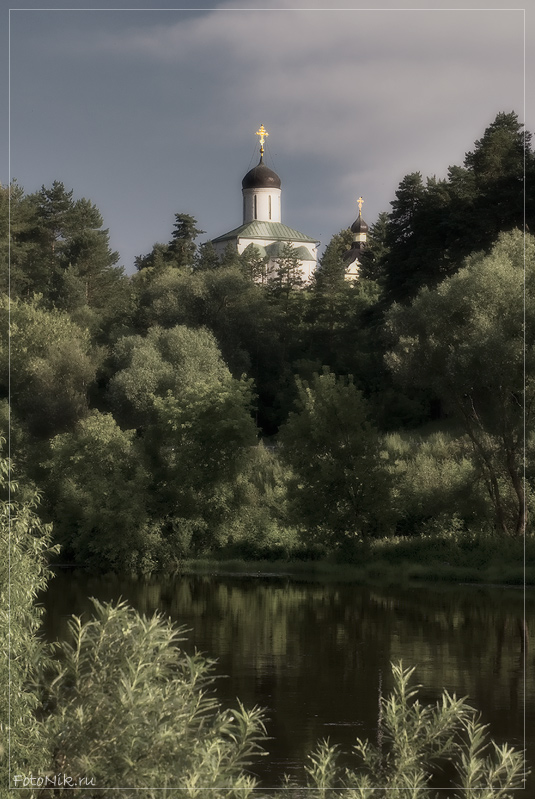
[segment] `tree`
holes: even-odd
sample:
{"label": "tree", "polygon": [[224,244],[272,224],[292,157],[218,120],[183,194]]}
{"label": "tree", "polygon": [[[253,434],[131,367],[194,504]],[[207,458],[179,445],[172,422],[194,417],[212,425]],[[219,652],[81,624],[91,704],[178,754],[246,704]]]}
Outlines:
{"label": "tree", "polygon": [[175,221],[171,241],[168,246],[168,250],[166,256],[166,261],[177,268],[193,268],[195,262],[196,250],[195,239],[204,232],[196,227],[197,221],[194,217],[188,214],[178,213],[175,216]]}
{"label": "tree", "polygon": [[487,527],[493,514],[478,467],[473,458],[468,437],[440,432],[425,435],[412,430],[405,433],[390,433],[385,438],[385,446],[392,475],[392,494],[396,509],[397,520],[396,529],[399,534],[406,536],[420,536],[430,531],[442,529],[448,534],[457,529],[470,531],[477,534],[483,526]]}
{"label": "tree", "polygon": [[[276,266],[274,270],[269,273],[266,286],[267,294],[272,306],[273,320],[276,330],[275,339],[280,348],[280,357],[282,361],[282,368],[279,378],[283,384],[291,383],[291,364],[293,360],[292,356],[295,351],[300,352],[301,332],[300,328],[308,298],[303,290],[304,281],[298,256],[291,242],[287,242],[283,245],[280,256],[275,260]],[[287,391],[287,384],[282,392]]]}
{"label": "tree", "polygon": [[149,477],[142,464],[142,455],[134,430],[122,431],[110,415],[94,410],[87,418],[78,422],[73,432],[57,436],[51,441],[51,455],[48,464],[47,490],[46,494],[56,538],[61,543],[63,554],[85,568],[136,573],[151,571],[156,565],[161,565],[162,555],[157,524],[151,525],[147,515],[147,494],[149,486]]}
{"label": "tree", "polygon": [[118,253],[111,250],[109,243],[109,231],[103,228],[103,220],[96,206],[87,199],[73,200],[73,191],[67,191],[62,183],[55,181],[50,189],[43,186],[39,192],[27,196],[15,183],[8,189],[0,189],[0,217],[5,227],[7,245],[7,202],[10,197],[11,217],[10,297],[28,300],[35,293],[40,294],[43,307],[65,309],[77,321],[90,328],[97,337],[105,338],[111,326],[123,322],[130,314],[130,286],[122,268],[117,266]]}
{"label": "tree", "polygon": [[288,319],[276,300],[268,294],[267,288],[254,282],[239,268],[219,267],[215,269],[197,270],[192,273],[167,267],[148,280],[144,279],[148,269],[143,270],[134,276],[134,289],[138,305],[136,329],[144,332],[154,325],[167,328],[182,324],[194,329],[208,328],[215,337],[224,360],[236,379],[245,373],[253,379],[258,393],[258,422],[272,433],[277,421],[286,414],[286,408],[280,411],[278,395],[281,385],[294,387],[291,372],[283,357],[289,346],[296,352],[301,352],[303,347],[299,326],[303,297],[294,297],[299,311],[296,318]]}
{"label": "tree", "polygon": [[250,412],[250,381],[234,379],[223,362],[213,336],[206,329],[194,330],[178,326],[168,330],[152,327],[145,339],[133,335],[118,342],[115,353],[118,370],[110,382],[110,401],[118,417],[125,426],[137,427],[147,469],[152,476],[150,512],[153,518],[168,522],[169,545],[177,557],[192,548],[199,550],[225,539],[227,524],[237,510],[234,500],[236,477],[242,467],[243,449],[256,443],[256,431]]}
{"label": "tree", "polygon": [[[394,299],[403,299],[414,290],[412,284],[415,279],[419,281],[418,287],[422,281],[418,273],[420,265],[416,252],[420,243],[418,220],[426,194],[426,189],[420,172],[415,172],[406,176],[401,182],[396,192],[396,199],[391,202],[392,210],[390,214],[385,239],[385,252],[382,270],[385,276],[385,290],[387,298],[390,302]],[[416,278],[412,275],[416,271]]]}
{"label": "tree", "polygon": [[45,286],[50,275],[40,252],[40,244],[32,232],[35,223],[34,210],[22,187],[21,188],[14,180],[10,186],[0,186],[0,287],[3,292],[10,293],[13,298],[30,296],[37,287]]}
{"label": "tree", "polygon": [[143,256],[136,256],[134,260],[135,265],[138,272],[142,272],[144,278],[147,279],[147,274],[152,273],[156,274],[168,266],[167,259],[168,249],[168,245],[160,243],[155,243],[150,253]]}
{"label": "tree", "polygon": [[379,299],[379,286],[373,281],[360,278],[356,281],[345,280],[346,270],[343,257],[350,245],[352,233],[348,230],[335,235],[327,246],[313,279],[309,294],[310,298],[305,319],[308,328],[304,340],[310,360],[317,363],[316,370],[325,364],[338,374],[353,374],[357,376],[359,387],[369,391],[370,387],[369,375],[371,370],[375,375],[376,369],[370,370],[369,364],[371,344],[376,345],[376,335],[372,341],[369,334],[367,318]]}
{"label": "tree", "polygon": [[386,239],[387,250],[383,255],[379,270],[384,273],[385,302],[411,302],[423,285],[432,288],[461,268],[464,259],[472,252],[482,250],[488,253],[502,232],[526,228],[531,231],[535,223],[535,154],[531,147],[531,135],[523,130],[516,113],[499,113],[466,157],[463,166],[450,166],[446,181],[429,178],[424,186],[420,173],[408,174],[399,185],[389,218]]}
{"label": "tree", "polygon": [[343,255],[349,248],[351,240],[351,232],[346,230],[334,235],[327,246],[313,275],[310,293],[310,300],[306,320],[310,328],[310,356],[312,360],[318,360],[320,364],[328,364],[335,369],[335,360],[340,344],[340,331],[346,327],[351,287],[345,279],[345,265],[343,261]]}
{"label": "tree", "polygon": [[244,274],[253,282],[264,284],[267,280],[267,263],[269,259],[267,256],[262,257],[259,249],[255,245],[251,243],[244,250],[239,257],[240,267]]}
{"label": "tree", "polygon": [[272,274],[269,275],[267,283],[269,289],[272,295],[279,300],[284,300],[286,305],[288,305],[291,294],[294,290],[302,287],[304,282],[300,266],[299,259],[291,242],[286,242],[283,247],[280,256],[275,260],[276,266]]}
{"label": "tree", "polygon": [[10,301],[5,297],[0,299],[0,390],[7,397],[9,385],[12,406],[17,419],[35,436],[42,439],[72,429],[76,421],[88,413],[88,390],[94,379],[99,358],[98,351],[92,346],[89,334],[72,321],[67,313],[55,310],[51,311],[43,309],[40,296],[30,302]]}
{"label": "tree", "polygon": [[63,183],[59,181],[54,181],[51,187],[47,188],[43,185],[40,191],[31,196],[32,201],[36,209],[36,218],[37,228],[44,248],[54,254],[61,250],[61,246],[72,229],[73,190],[67,191]]}
{"label": "tree", "polygon": [[192,215],[181,213],[176,213],[171,240],[168,244],[156,243],[147,255],[135,257],[135,265],[138,272],[149,269],[151,277],[168,267],[190,271],[195,268],[199,257],[195,239],[204,232],[196,227],[197,221]]}
{"label": "tree", "polygon": [[381,212],[378,217],[375,223],[370,226],[367,236],[366,246],[360,255],[361,267],[359,275],[362,278],[375,280],[382,284],[384,278],[382,266],[387,256],[389,251],[387,242],[388,238],[389,216],[388,212]]}
{"label": "tree", "polygon": [[103,229],[103,219],[95,205],[83,197],[72,205],[68,239],[64,242],[63,249],[64,269],[75,273],[83,288],[83,298],[89,307],[102,308],[109,300],[109,294],[114,284],[124,278],[123,270],[115,266],[119,259],[118,253],[111,250],[109,244],[109,229]]}
{"label": "tree", "polygon": [[236,268],[240,266],[240,257],[236,248],[231,242],[228,242],[220,258],[220,266],[224,268]]}
{"label": "tree", "polygon": [[352,378],[337,378],[326,370],[322,375],[315,375],[311,383],[298,382],[298,411],[290,414],[288,421],[281,429],[280,436],[281,456],[293,470],[294,476],[289,486],[289,496],[294,508],[294,519],[335,547],[348,542],[352,543],[386,529],[388,522],[388,486],[386,473],[381,461],[378,435],[368,420],[367,409],[361,393],[355,388]]}
{"label": "tree", "polygon": [[398,243],[407,243],[414,239],[415,234],[414,223],[425,196],[425,186],[420,172],[415,172],[407,175],[401,182],[396,192],[396,199],[392,201],[392,211],[390,215],[390,237]]}
{"label": "tree", "polygon": [[325,294],[329,294],[337,293],[345,284],[345,265],[343,259],[344,254],[349,250],[352,240],[352,234],[350,229],[346,229],[334,234],[327,246],[313,275],[313,287],[315,291]]}
{"label": "tree", "polygon": [[[442,283],[434,291],[422,290],[410,307],[393,306],[387,317],[387,323],[398,342],[388,357],[388,365],[403,384],[424,385],[432,388],[444,403],[447,409],[459,419],[471,441],[473,454],[484,478],[494,507],[496,527],[500,532],[519,535],[526,530],[527,505],[522,477],[524,450],[524,422],[529,425],[533,408],[535,383],[532,376],[535,363],[535,316],[533,271],[526,272],[526,328],[523,320],[524,257],[529,264],[535,255],[535,240],[517,231],[501,235],[490,254],[478,253],[468,258],[463,269]],[[527,378],[524,384],[524,357]]]}
{"label": "tree", "polygon": [[211,241],[207,241],[199,247],[195,264],[195,271],[203,271],[215,269],[220,265],[220,260]]}
{"label": "tree", "polygon": [[[116,279],[124,274],[122,270],[114,267],[120,256],[109,248],[109,231],[102,228],[103,222],[102,217],[96,206],[87,199],[73,200],[73,191],[67,191],[61,182],[55,181],[50,188],[43,187],[38,193],[28,196],[34,211],[34,226],[31,235],[39,246],[40,256],[48,264],[48,282],[44,285],[33,285],[33,291],[42,293],[47,300],[66,303],[64,280],[66,271],[70,269],[70,281],[75,274],[82,286],[84,300],[87,305],[99,307],[105,299],[105,293],[109,291],[108,278],[112,274]],[[99,297],[99,283],[102,279],[105,284]]]}
{"label": "tree", "polygon": [[528,220],[532,220],[535,212],[533,191],[529,183],[535,167],[535,155],[531,149],[531,134],[523,130],[523,126],[514,112],[506,113],[500,112],[486,129],[482,138],[476,141],[473,150],[465,155],[464,167],[472,173],[476,190],[475,205],[472,216],[480,222],[477,233],[485,243],[498,230],[508,230],[516,227],[522,228],[524,222],[521,199],[524,187],[524,168],[527,172],[526,215]]}

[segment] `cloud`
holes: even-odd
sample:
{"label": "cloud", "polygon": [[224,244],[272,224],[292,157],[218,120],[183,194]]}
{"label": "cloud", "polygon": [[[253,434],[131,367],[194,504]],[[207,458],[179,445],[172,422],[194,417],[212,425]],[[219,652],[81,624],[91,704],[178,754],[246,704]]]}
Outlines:
{"label": "cloud", "polygon": [[[499,111],[523,110],[522,13],[490,11],[289,11],[294,0],[285,0],[283,9],[230,11],[228,3],[216,11],[62,12],[21,16],[12,30],[13,91],[12,110],[14,165],[33,176],[45,170],[86,192],[97,186],[116,215],[124,215],[123,230],[141,214],[144,223],[123,234],[133,252],[149,250],[151,242],[167,235],[164,215],[179,210],[195,213],[212,236],[240,222],[240,180],[259,150],[254,133],[262,122],[270,133],[266,146],[271,165],[281,174],[289,223],[323,239],[352,221],[356,196],[364,194],[370,224],[378,211],[387,209],[398,182],[408,171],[444,175],[449,164],[462,162],[465,152]],[[147,243],[131,243],[143,232]]]}
{"label": "cloud", "polygon": [[101,32],[86,46],[109,57],[163,65],[168,72],[176,75],[175,102],[192,102],[189,86],[198,93],[195,114],[196,134],[208,144],[217,118],[221,143],[236,138],[232,118],[247,117],[248,110],[265,111],[259,121],[276,129],[277,145],[287,153],[325,154],[326,139],[335,141],[340,149],[360,144],[364,146],[377,137],[377,127],[397,127],[408,119],[414,128],[437,116],[445,128],[449,117],[467,111],[480,91],[488,95],[491,83],[498,111],[507,97],[516,108],[522,97],[521,15],[496,11],[464,12],[378,12],[354,11],[328,12],[277,10],[266,12],[255,10],[230,11],[226,6],[201,16],[164,14],[165,21],[141,28],[129,26],[114,33]]}

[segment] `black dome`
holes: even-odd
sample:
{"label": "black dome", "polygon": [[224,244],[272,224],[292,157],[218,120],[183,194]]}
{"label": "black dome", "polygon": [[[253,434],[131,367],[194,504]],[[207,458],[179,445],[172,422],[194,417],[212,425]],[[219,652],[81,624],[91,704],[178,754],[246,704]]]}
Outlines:
{"label": "black dome", "polygon": [[242,181],[242,189],[263,188],[273,188],[280,189],[281,185],[281,181],[278,175],[264,164],[261,157],[259,164],[251,169],[245,176]]}
{"label": "black dome", "polygon": [[350,228],[353,233],[364,233],[368,232],[368,225],[365,223],[360,214],[359,216]]}
{"label": "black dome", "polygon": [[350,263],[356,259],[359,259],[360,256],[365,247],[364,242],[354,242],[349,250],[344,253],[342,257],[343,262]]}

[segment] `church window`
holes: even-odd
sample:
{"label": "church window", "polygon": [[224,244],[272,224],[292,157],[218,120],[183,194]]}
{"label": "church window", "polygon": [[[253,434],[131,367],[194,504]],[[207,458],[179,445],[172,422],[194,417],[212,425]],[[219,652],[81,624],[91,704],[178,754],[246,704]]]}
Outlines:
{"label": "church window", "polygon": [[271,209],[272,199],[270,194],[269,196],[269,220],[271,220],[272,216],[272,207]]}
{"label": "church window", "polygon": [[254,218],[257,219],[257,197],[258,196],[254,195]]}

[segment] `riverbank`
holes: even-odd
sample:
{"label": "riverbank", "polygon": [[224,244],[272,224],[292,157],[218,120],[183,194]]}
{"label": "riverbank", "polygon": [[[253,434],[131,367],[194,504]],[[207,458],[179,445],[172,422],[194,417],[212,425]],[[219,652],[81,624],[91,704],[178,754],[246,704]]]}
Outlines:
{"label": "riverbank", "polygon": [[314,552],[283,556],[275,551],[260,554],[256,557],[235,557],[230,549],[206,557],[182,560],[177,570],[184,574],[224,574],[290,576],[300,579],[316,578],[367,583],[397,584],[411,582],[428,582],[494,584],[516,586],[535,586],[535,540],[532,536],[525,540],[471,537],[457,538],[427,536],[423,537],[378,539],[353,551],[350,563],[332,556],[320,557]]}

